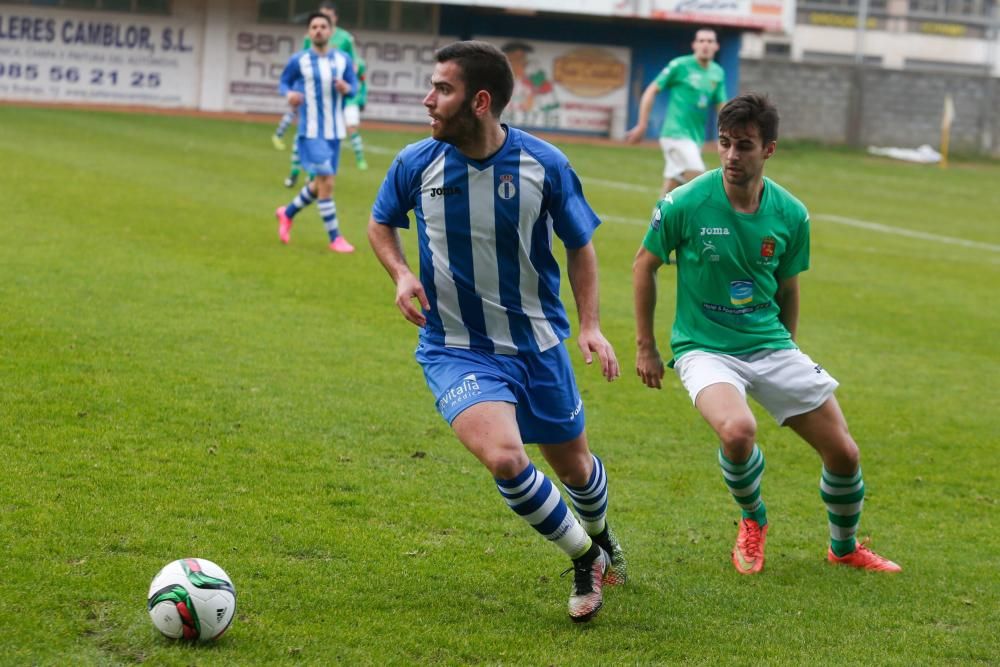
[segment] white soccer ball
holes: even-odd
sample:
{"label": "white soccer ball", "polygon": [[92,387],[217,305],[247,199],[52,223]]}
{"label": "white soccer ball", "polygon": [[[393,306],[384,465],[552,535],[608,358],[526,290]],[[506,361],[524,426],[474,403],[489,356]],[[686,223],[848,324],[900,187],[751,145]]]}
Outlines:
{"label": "white soccer ball", "polygon": [[236,605],[236,592],[231,580],[223,569],[211,561],[197,558],[187,558],[170,562],[158,572],[151,582],[148,595],[148,610],[154,625],[163,635],[175,639],[210,641],[222,635],[233,621]]}

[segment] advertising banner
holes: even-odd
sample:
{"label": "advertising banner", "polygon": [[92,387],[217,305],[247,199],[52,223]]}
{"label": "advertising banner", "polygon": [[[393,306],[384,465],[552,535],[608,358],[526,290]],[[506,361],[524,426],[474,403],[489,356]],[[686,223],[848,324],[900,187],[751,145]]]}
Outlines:
{"label": "advertising banner", "polygon": [[708,25],[741,27],[776,32],[792,32],[795,20],[795,0],[651,0],[650,17],[655,18]]}
{"label": "advertising banner", "polygon": [[[454,37],[359,31],[353,33],[356,40],[356,53],[367,62],[368,97],[363,118],[383,121],[422,122],[428,119],[421,102],[430,88],[430,77],[435,64],[434,53],[439,47],[454,41]],[[301,26],[286,27],[282,26],[248,25],[232,30],[226,105],[228,110],[260,112],[283,113],[287,105],[278,92],[281,73],[292,54],[301,49],[305,33]]]}
{"label": "advertising banner", "polygon": [[0,6],[0,99],[33,101],[139,105],[170,107],[198,107],[202,29],[166,18],[111,13],[75,12],[5,4]]}
{"label": "advertising banner", "polygon": [[631,57],[631,50],[614,47],[597,47],[581,44],[562,43],[489,36],[476,38],[494,43],[506,54],[514,72],[515,85],[513,98],[504,115],[504,120],[519,127],[618,137],[624,136],[628,102],[628,85]]}
{"label": "advertising banner", "polygon": [[456,41],[458,37],[397,33],[358,31],[356,35],[358,52],[365,60],[368,66],[368,103],[365,110],[365,117],[387,121],[412,122],[429,122],[426,109],[421,104],[431,87],[430,78],[436,63],[434,53],[439,48]]}

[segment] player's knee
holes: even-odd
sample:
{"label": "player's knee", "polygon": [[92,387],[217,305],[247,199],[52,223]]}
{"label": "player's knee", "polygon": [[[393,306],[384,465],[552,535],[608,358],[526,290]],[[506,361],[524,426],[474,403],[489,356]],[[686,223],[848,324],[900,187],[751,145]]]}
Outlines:
{"label": "player's knee", "polygon": [[495,479],[513,479],[527,467],[529,461],[523,450],[519,448],[505,448],[498,451],[491,452],[484,458],[483,462]]}
{"label": "player's knee", "polygon": [[848,472],[857,470],[860,465],[860,451],[856,443],[850,435],[846,433],[837,451],[837,456],[841,470]]}
{"label": "player's knee", "polygon": [[718,427],[717,431],[726,458],[733,462],[740,463],[747,460],[752,453],[756,438],[756,423],[751,419],[741,417],[726,420]]}

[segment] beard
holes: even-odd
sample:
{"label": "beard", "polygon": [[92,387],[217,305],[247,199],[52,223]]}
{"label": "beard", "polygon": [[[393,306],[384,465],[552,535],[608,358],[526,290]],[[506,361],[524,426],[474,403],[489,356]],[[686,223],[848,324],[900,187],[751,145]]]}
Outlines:
{"label": "beard", "polygon": [[438,121],[438,128],[432,128],[432,135],[434,139],[458,146],[478,136],[480,123],[471,109],[470,100],[466,100],[452,116],[434,116]]}
{"label": "beard", "polygon": [[725,180],[728,184],[740,187],[745,186],[753,179],[754,175],[745,169],[740,169],[734,173],[725,168],[723,170],[723,175]]}

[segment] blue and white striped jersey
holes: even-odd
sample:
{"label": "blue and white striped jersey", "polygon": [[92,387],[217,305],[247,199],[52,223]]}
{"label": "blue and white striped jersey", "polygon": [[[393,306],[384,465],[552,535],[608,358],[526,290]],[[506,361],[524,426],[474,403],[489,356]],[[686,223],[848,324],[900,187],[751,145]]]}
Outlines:
{"label": "blue and white striped jersey", "polygon": [[[310,49],[298,52],[291,57],[281,76],[280,94],[285,95],[292,89],[303,93],[304,99],[299,111],[298,136],[314,139],[342,139],[346,137],[346,129],[343,112],[343,97],[349,97],[357,92],[357,80],[351,58],[341,50],[331,49],[323,56]],[[335,79],[344,79],[351,87],[351,91],[342,97],[334,86]]]}
{"label": "blue and white striped jersey", "polygon": [[568,249],[587,245],[600,221],[583,196],[580,181],[565,157],[557,148],[522,131],[504,126],[508,134],[502,149],[485,161],[469,160],[452,145],[429,138],[402,149],[389,170],[376,199],[371,216],[379,223],[408,229],[408,212],[413,209],[417,222],[420,279],[431,306],[421,336],[427,343],[507,354],[545,351],[570,336],[569,322],[560,299],[560,269],[553,255],[553,231]]}

